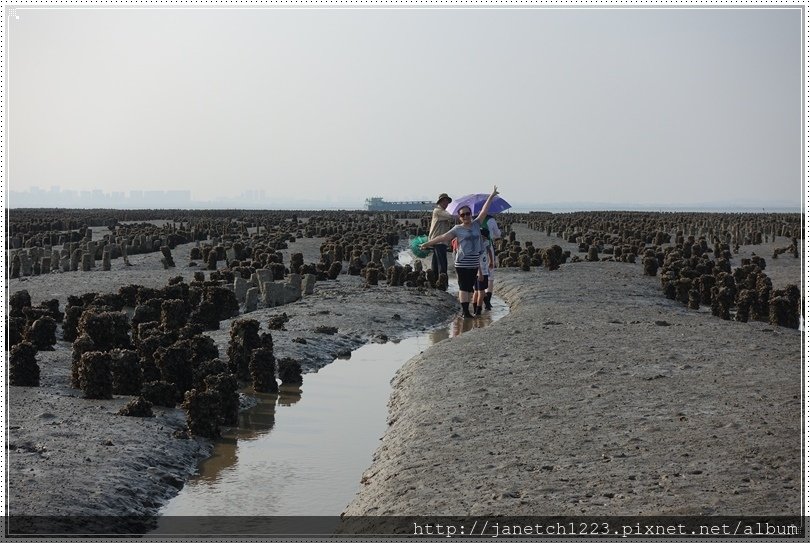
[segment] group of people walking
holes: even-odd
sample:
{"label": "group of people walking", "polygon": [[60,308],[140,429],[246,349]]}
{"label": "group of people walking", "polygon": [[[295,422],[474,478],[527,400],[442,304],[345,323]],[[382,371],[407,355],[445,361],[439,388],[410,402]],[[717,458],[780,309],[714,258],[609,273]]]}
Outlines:
{"label": "group of people walking", "polygon": [[[500,238],[501,234],[495,218],[488,214],[492,201],[499,194],[496,185],[476,217],[472,217],[472,208],[466,205],[457,209],[460,224],[456,224],[456,217],[446,210],[452,199],[445,193],[440,195],[433,211],[428,240],[419,247],[422,249],[433,248],[431,268],[435,276],[447,272],[447,254],[449,244],[454,246],[454,264],[457,274],[459,290],[459,300],[464,318],[470,318],[481,315],[483,309],[490,310],[495,268],[494,240]],[[474,305],[471,313],[470,303]]]}

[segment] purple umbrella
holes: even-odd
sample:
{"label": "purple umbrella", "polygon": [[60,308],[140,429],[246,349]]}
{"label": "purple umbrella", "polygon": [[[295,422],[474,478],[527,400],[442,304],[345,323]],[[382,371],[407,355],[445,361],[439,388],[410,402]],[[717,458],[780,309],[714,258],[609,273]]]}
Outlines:
{"label": "purple umbrella", "polygon": [[[446,210],[453,215],[457,215],[460,208],[465,206],[469,207],[472,211],[473,216],[477,216],[490,194],[469,194],[454,199],[448,206]],[[512,207],[506,200],[499,196],[495,196],[489,208],[489,213],[499,213]]]}

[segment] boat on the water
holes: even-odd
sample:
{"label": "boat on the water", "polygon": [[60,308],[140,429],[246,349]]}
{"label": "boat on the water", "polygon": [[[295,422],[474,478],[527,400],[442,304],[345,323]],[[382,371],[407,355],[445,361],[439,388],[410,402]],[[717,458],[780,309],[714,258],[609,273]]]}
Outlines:
{"label": "boat on the water", "polygon": [[390,202],[386,201],[381,197],[371,197],[366,199],[365,203],[367,211],[431,211],[435,204],[429,201],[406,201]]}

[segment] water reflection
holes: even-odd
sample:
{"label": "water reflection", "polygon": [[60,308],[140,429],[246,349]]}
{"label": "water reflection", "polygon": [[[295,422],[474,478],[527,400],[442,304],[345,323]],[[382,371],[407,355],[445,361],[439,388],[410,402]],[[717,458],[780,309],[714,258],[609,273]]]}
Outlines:
{"label": "water reflection", "polygon": [[250,387],[243,389],[243,393],[251,395],[258,400],[257,404],[252,408],[240,411],[238,419],[238,427],[222,427],[222,436],[217,442],[211,457],[201,462],[199,466],[199,483],[210,483],[218,481],[220,473],[234,466],[237,462],[238,441],[246,442],[260,439],[270,433],[276,424],[276,406],[289,407],[301,401],[303,391],[299,385],[280,385],[278,394],[255,393]]}
{"label": "water reflection", "polygon": [[212,456],[204,460],[199,467],[199,474],[195,481],[199,484],[210,485],[218,482],[220,474],[235,465],[237,461],[237,438],[234,436],[223,436],[217,443],[213,452]]}
{"label": "water reflection", "polygon": [[[254,408],[246,410],[240,413],[239,418],[239,425],[235,432],[240,438],[247,439],[253,439],[271,430],[275,424],[275,412],[271,403],[271,409],[267,409],[267,404],[259,404]],[[246,432],[239,431],[246,430]]]}
{"label": "water reflection", "polygon": [[[492,310],[484,310],[479,316],[472,318],[465,318],[458,316],[451,321],[447,327],[440,327],[433,330],[428,333],[429,338],[433,344],[446,339],[453,338],[477,328],[483,328],[491,324],[509,313],[509,307],[504,301],[494,295],[492,299]],[[458,294],[458,285],[456,279],[451,279],[448,285],[448,292],[454,296]]]}
{"label": "water reflection", "polygon": [[294,405],[301,400],[303,392],[300,386],[296,385],[280,385],[280,390],[278,400],[278,404],[286,407]]}
{"label": "water reflection", "polygon": [[[455,318],[447,325],[423,335],[383,344],[370,343],[354,351],[350,359],[338,359],[315,373],[305,374],[303,386],[282,385],[278,394],[257,394],[247,389],[258,401],[256,406],[239,414],[239,428],[227,428],[215,446],[213,456],[200,464],[200,471],[161,512],[165,516],[176,516],[316,515],[337,516],[354,496],[363,472],[371,464],[372,454],[387,426],[387,403],[391,392],[390,381],[403,363],[431,345],[489,325],[509,312],[506,303],[493,297],[493,310],[473,319]],[[307,393],[307,401],[302,401],[304,388]]]}
{"label": "water reflection", "polygon": [[432,343],[434,344],[440,341],[458,336],[464,333],[477,328],[482,328],[487,326],[502,316],[499,311],[495,313],[494,318],[491,312],[487,312],[479,317],[471,318],[455,317],[447,327],[436,329],[432,331],[428,334]]}

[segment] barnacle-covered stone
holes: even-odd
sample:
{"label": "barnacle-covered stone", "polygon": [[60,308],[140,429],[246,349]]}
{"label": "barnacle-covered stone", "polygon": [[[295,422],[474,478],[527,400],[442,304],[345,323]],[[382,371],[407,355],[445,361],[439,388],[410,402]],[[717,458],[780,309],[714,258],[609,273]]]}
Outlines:
{"label": "barnacle-covered stone", "polygon": [[165,333],[160,330],[156,322],[150,322],[139,325],[139,337],[136,344],[136,348],[140,361],[143,374],[143,381],[147,382],[160,380],[161,376],[160,371],[156,364],[155,355],[160,347],[166,348],[175,342],[174,334]]}
{"label": "barnacle-covered stone", "polygon": [[205,378],[211,375],[222,374],[230,374],[230,370],[227,363],[218,358],[216,358],[203,362],[194,369],[193,380],[194,388],[201,389],[205,389]]}
{"label": "barnacle-covered stone", "polygon": [[259,322],[254,319],[243,319],[232,321],[228,351],[228,359],[231,370],[239,379],[246,380],[250,378],[249,365],[252,350],[261,347],[261,341],[258,334],[260,326]]}
{"label": "barnacle-covered stone", "polygon": [[23,335],[26,328],[26,319],[22,317],[7,316],[6,341],[6,351],[8,351],[15,345],[19,344],[23,339]]}
{"label": "barnacle-covered stone", "polygon": [[380,270],[374,265],[370,265],[366,267],[364,272],[364,276],[366,280],[366,284],[370,286],[375,286],[379,284]]}
{"label": "barnacle-covered stone", "polygon": [[756,293],[754,299],[751,309],[751,319],[768,322],[770,318],[770,300],[773,289],[771,279],[761,272],[757,277],[755,288]]}
{"label": "barnacle-covered stone", "polygon": [[92,351],[82,354],[79,365],[79,382],[84,398],[93,399],[111,399],[113,392],[111,366],[111,358],[108,352]]}
{"label": "barnacle-covered stone", "polygon": [[71,380],[71,386],[75,388],[80,388],[79,369],[80,367],[81,357],[86,353],[98,350],[89,335],[83,334],[74,341],[72,345],[72,357]]}
{"label": "barnacle-covered stone", "polygon": [[129,285],[125,285],[119,288],[118,293],[125,306],[130,307],[135,307],[137,304],[137,296],[140,285],[130,284]]}
{"label": "barnacle-covered stone", "polygon": [[543,251],[543,265],[550,271],[558,269],[562,260],[562,248],[557,245],[553,245]]}
{"label": "barnacle-covered stone", "polygon": [[175,267],[175,263],[172,256],[170,248],[167,246],[161,246],[160,250],[163,256],[161,262],[165,269]]}
{"label": "barnacle-covered stone", "polygon": [[33,344],[37,350],[46,351],[51,351],[56,343],[56,333],[57,325],[55,320],[49,316],[43,316],[34,321],[25,333],[25,340]]}
{"label": "barnacle-covered stone", "polygon": [[238,383],[236,377],[230,373],[219,373],[210,375],[204,378],[204,386],[206,391],[216,394],[218,399],[220,414],[220,423],[229,426],[234,426],[238,424],[239,410],[239,404]]}
{"label": "barnacle-covered stone", "polygon": [[142,418],[154,417],[152,409],[152,403],[140,396],[129,402],[116,413],[121,416],[144,417]]}
{"label": "barnacle-covered stone", "polygon": [[11,316],[23,317],[23,307],[31,307],[31,297],[27,290],[20,290],[10,295],[9,300],[9,307]]}
{"label": "barnacle-covered stone", "polygon": [[291,273],[295,274],[299,274],[300,270],[304,263],[304,258],[302,253],[297,252],[290,255],[290,269]]}
{"label": "barnacle-covered stone", "polygon": [[284,330],[284,324],[289,321],[289,317],[286,312],[279,315],[271,316],[269,319],[268,328],[271,330]]}
{"label": "barnacle-covered stone", "polygon": [[301,365],[299,361],[291,358],[283,358],[277,361],[277,366],[278,376],[282,383],[285,384],[299,385],[303,383],[302,370]]}
{"label": "barnacle-covered stone", "polygon": [[205,330],[218,330],[220,326],[219,312],[214,303],[209,301],[202,300],[199,305],[192,313],[190,317],[190,322],[200,326]]}
{"label": "barnacle-covered stone", "polygon": [[796,285],[788,285],[785,289],[773,290],[769,303],[769,324],[797,329],[800,323],[800,312],[801,292]]}
{"label": "barnacle-covered stone", "polygon": [[131,321],[132,334],[133,340],[139,340],[140,325],[151,322],[160,323],[162,300],[158,299],[154,299],[145,303],[141,303],[135,306],[134,312]]}
{"label": "barnacle-covered stone", "polygon": [[342,266],[341,262],[336,261],[331,264],[328,270],[327,275],[330,280],[335,280],[340,274],[342,270]]}
{"label": "barnacle-covered stone", "polygon": [[47,312],[47,315],[51,317],[58,323],[63,323],[64,313],[59,310],[59,305],[60,303],[58,299],[50,299],[40,303],[40,307],[44,308]]}
{"label": "barnacle-covered stone", "polygon": [[125,303],[123,297],[116,293],[106,293],[102,294],[96,294],[92,300],[85,304],[85,306],[94,308],[98,311],[110,311],[115,312],[120,311],[125,307]]}
{"label": "barnacle-covered stone", "polygon": [[252,380],[254,391],[265,393],[274,393],[278,392],[278,384],[276,380],[276,367],[275,359],[272,348],[257,348],[252,351],[249,367]]}
{"label": "barnacle-covered stone", "polygon": [[642,260],[642,264],[645,275],[650,276],[656,276],[659,267],[659,263],[657,258],[652,250],[647,250]]}
{"label": "barnacle-covered stone", "polygon": [[26,307],[22,309],[25,316],[26,322],[26,331],[30,328],[35,321],[41,318],[49,315],[48,311],[44,308],[40,307]]}
{"label": "barnacle-covered stone", "polygon": [[737,308],[735,316],[735,320],[741,322],[748,322],[750,315],[750,311],[756,295],[755,291],[745,288],[739,290],[736,297],[736,306]]}
{"label": "barnacle-covered stone", "polygon": [[440,273],[437,279],[435,288],[439,290],[446,291],[448,287],[448,275],[445,273]]}
{"label": "barnacle-covered stone", "polygon": [[209,438],[216,438],[220,435],[219,426],[219,422],[221,414],[220,409],[219,397],[216,393],[208,391],[200,391],[195,388],[186,392],[182,406],[186,413],[187,422],[189,431],[192,435]]}
{"label": "barnacle-covered stone", "polygon": [[177,389],[173,384],[163,381],[152,381],[146,382],[142,385],[141,395],[153,405],[172,408],[176,406],[177,402]]}
{"label": "barnacle-covered stone", "polygon": [[35,346],[29,342],[21,342],[11,348],[9,359],[9,384],[13,386],[24,386],[35,387],[39,386],[40,378],[40,369],[37,363],[36,358],[37,350]]}
{"label": "barnacle-covered stone", "polygon": [[195,368],[203,363],[219,357],[219,351],[212,337],[202,335],[196,335],[184,340],[190,349],[192,362]]}
{"label": "barnacle-covered stone", "polygon": [[725,320],[730,320],[730,311],[735,298],[735,294],[733,290],[725,286],[714,286],[712,289],[712,302],[711,306],[713,315],[717,316]]}
{"label": "barnacle-covered stone", "polygon": [[188,320],[188,315],[184,301],[179,299],[171,299],[162,301],[161,308],[161,316],[160,318],[161,326],[166,330],[178,329],[184,326]]}
{"label": "barnacle-covered stone", "polygon": [[118,349],[110,351],[113,386],[113,393],[121,395],[136,395],[140,393],[142,386],[143,374],[139,358],[137,352],[132,350]]}
{"label": "barnacle-covered stone", "polygon": [[211,303],[216,312],[218,320],[224,320],[232,318],[239,315],[239,303],[233,291],[224,287],[208,287],[205,291],[205,301]]}
{"label": "barnacle-covered stone", "polygon": [[156,366],[160,369],[162,380],[173,384],[177,390],[178,398],[182,398],[184,393],[192,388],[194,367],[191,357],[191,351],[187,345],[177,342],[166,348],[162,347],[158,349],[155,355]]}
{"label": "barnacle-covered stone", "polygon": [[79,334],[86,334],[90,336],[98,350],[104,351],[116,348],[122,348],[126,349],[132,347],[129,335],[129,319],[125,312],[96,312],[92,310],[87,310],[82,315],[79,322]]}

